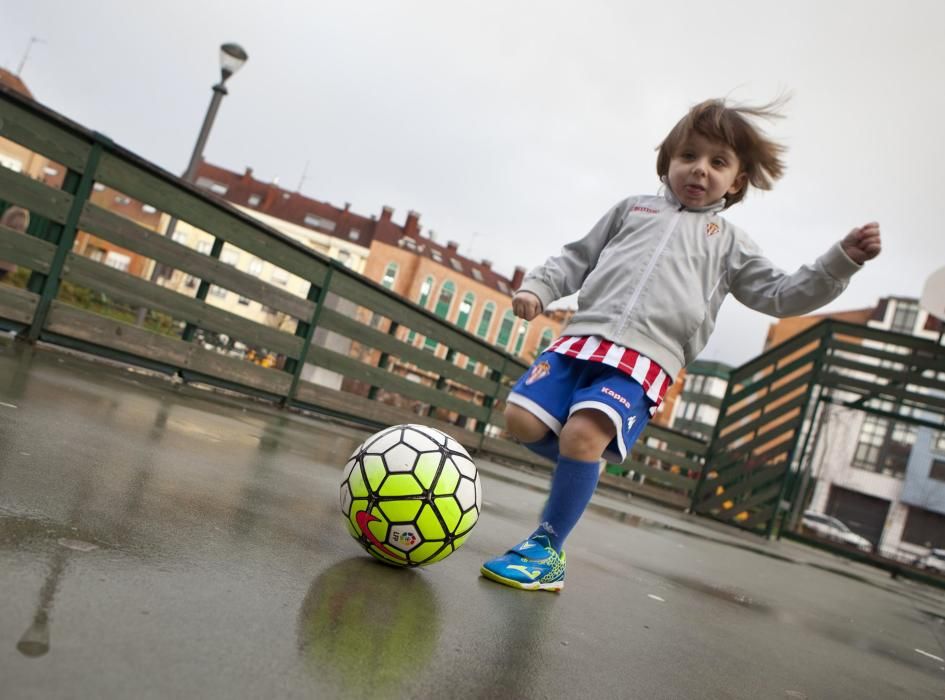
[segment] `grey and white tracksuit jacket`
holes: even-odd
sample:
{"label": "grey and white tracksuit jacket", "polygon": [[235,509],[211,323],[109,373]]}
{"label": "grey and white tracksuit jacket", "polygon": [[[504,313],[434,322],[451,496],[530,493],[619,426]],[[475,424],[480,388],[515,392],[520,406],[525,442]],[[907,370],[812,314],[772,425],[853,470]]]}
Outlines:
{"label": "grey and white tracksuit jacket", "polygon": [[558,254],[527,274],[519,290],[535,293],[545,309],[552,301],[579,291],[577,311],[562,333],[574,336],[597,335],[646,355],[672,378],[702,350],[711,335],[720,306],[729,293],[750,308],[778,317],[801,315],[812,311],[838,297],[860,266],[850,259],[837,242],[814,262],[789,274],[772,264],[748,235],[719,215],[724,202],[700,209],[685,209],[667,186],[663,195],[627,197],[609,210],[583,239],[568,244]]}

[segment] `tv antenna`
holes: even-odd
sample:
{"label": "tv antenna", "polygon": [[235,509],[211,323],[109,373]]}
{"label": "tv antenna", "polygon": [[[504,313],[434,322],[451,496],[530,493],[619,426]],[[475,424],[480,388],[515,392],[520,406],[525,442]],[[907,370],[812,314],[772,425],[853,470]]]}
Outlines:
{"label": "tv antenna", "polygon": [[301,175],[298,187],[297,188],[297,192],[301,193],[302,188],[304,183],[308,178],[308,171],[310,163],[310,160],[307,160],[303,169],[302,175]]}
{"label": "tv antenna", "polygon": [[31,36],[25,51],[16,72],[17,78],[22,76],[23,69],[28,59],[33,44],[38,43],[47,43],[44,39],[39,38],[35,36]]}

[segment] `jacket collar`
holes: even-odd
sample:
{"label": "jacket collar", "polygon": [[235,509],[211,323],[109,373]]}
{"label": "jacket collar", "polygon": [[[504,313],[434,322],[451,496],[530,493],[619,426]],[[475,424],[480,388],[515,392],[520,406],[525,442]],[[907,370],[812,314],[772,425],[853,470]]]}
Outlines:
{"label": "jacket collar", "polygon": [[719,214],[725,208],[725,198],[721,199],[704,207],[693,208],[684,206],[672,191],[664,177],[663,179],[662,194],[666,200],[672,204],[675,208],[693,212]]}

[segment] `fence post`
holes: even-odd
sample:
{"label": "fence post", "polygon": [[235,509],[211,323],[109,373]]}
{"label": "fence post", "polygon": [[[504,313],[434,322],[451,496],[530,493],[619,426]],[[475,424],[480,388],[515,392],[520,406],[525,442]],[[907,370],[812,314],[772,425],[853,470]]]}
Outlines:
{"label": "fence post", "polygon": [[[219,259],[225,242],[222,238],[215,237],[208,257]],[[205,301],[209,292],[210,284],[208,281],[201,279],[195,297],[196,300]],[[188,342],[192,341],[197,327],[192,324],[187,322],[182,332],[181,339]]]}
{"label": "fence post", "polygon": [[296,334],[304,337],[303,344],[299,358],[291,368],[292,380],[287,394],[282,403],[283,407],[288,406],[294,399],[297,393],[302,371],[326,300],[335,266],[334,260],[329,260],[326,274],[321,286],[317,288],[313,283],[310,287],[307,297],[310,301],[315,301],[316,305],[310,321],[306,323],[300,321]]}
{"label": "fence post", "polygon": [[[480,435],[477,451],[481,451],[484,443],[485,435],[485,429],[492,417],[497,396],[485,396],[483,402],[484,406],[488,407],[489,411],[485,420],[477,423],[476,430]],[[501,378],[504,377],[508,361],[508,357],[504,357],[500,370],[492,369],[490,373],[490,380],[496,381],[496,395],[501,385]]]}
{"label": "fence post", "polygon": [[94,184],[94,177],[104,149],[103,144],[107,138],[95,132],[95,139],[89,152],[82,175],[70,169],[64,179],[62,190],[73,194],[73,202],[63,225],[55,224],[48,228],[48,241],[57,245],[48,274],[42,275],[34,272],[30,278],[28,288],[40,295],[32,322],[26,332],[26,338],[31,342],[37,341],[47,320],[52,301],[57,296],[60,284],[60,279],[67,256],[71,252],[76,236],[78,224],[82,211]]}
{"label": "fence post", "polygon": [[[804,429],[804,418],[808,417],[815,389],[820,389],[822,361],[827,352],[828,339],[832,336],[833,330],[832,321],[828,318],[824,334],[822,335],[817,349],[813,354],[812,359],[814,370],[806,390],[803,403],[801,404],[802,420],[794,436],[792,445],[787,458],[787,467],[783,476],[774,510],[765,535],[767,539],[771,539],[776,528],[782,520],[781,513],[781,502],[785,494],[792,465],[798,445],[799,431]],[[812,420],[806,431],[800,456],[801,462],[807,447],[808,441],[813,430],[813,415]],[[800,470],[801,465],[799,460],[798,469]],[[780,535],[780,526],[777,531]]]}
{"label": "fence post", "polygon": [[[378,360],[377,367],[380,369],[386,369],[386,365],[390,355],[386,352],[382,352]],[[387,334],[391,336],[395,336],[400,326],[400,324],[395,321],[391,321]],[[379,392],[379,387],[373,385],[369,388],[368,397],[372,401],[376,399]]]}
{"label": "fence post", "polygon": [[[440,375],[435,384],[435,388],[439,391],[445,390],[447,380],[444,376]],[[455,357],[456,353],[455,349],[450,348],[447,353],[445,360],[448,362],[452,362]],[[427,417],[432,417],[437,407],[431,404],[428,408],[426,413]]]}

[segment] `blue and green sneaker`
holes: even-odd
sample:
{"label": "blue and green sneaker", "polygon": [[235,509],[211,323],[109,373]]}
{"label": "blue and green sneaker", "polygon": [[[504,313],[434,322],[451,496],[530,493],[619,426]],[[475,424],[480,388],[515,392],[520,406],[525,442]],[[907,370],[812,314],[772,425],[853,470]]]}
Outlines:
{"label": "blue and green sneaker", "polygon": [[504,554],[485,562],[480,569],[481,574],[488,579],[516,588],[527,590],[545,590],[557,592],[563,588],[566,562],[564,551],[559,555],[551,545],[547,535],[536,535],[517,545]]}

